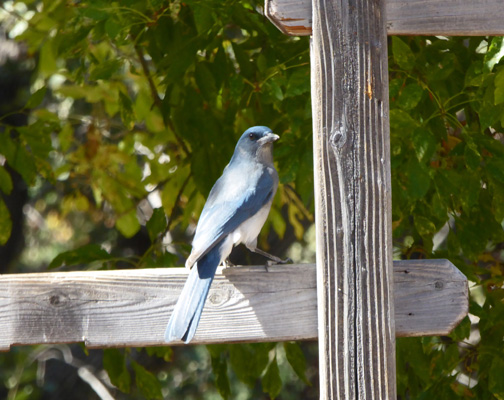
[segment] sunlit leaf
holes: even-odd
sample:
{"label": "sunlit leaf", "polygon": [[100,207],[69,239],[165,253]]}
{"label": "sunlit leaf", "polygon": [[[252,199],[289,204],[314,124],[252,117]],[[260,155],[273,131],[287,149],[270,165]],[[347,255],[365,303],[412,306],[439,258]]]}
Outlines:
{"label": "sunlit leaf", "polygon": [[487,72],[491,72],[496,64],[504,57],[504,41],[502,36],[493,37],[489,45],[488,50],[484,57],[484,64]]}
{"label": "sunlit leaf", "polygon": [[133,236],[137,233],[140,228],[140,225],[137,216],[136,209],[134,209],[120,216],[116,221],[116,227],[125,237],[129,238]]}

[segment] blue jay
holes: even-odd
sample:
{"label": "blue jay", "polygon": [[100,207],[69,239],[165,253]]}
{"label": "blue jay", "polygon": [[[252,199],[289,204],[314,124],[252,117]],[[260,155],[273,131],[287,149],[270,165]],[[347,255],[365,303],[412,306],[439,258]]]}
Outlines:
{"label": "blue jay", "polygon": [[278,263],[286,262],[257,248],[257,237],[267,217],[278,186],[278,174],[273,165],[273,142],[280,138],[267,127],[257,126],[245,131],[238,142],[231,160],[211,190],[198,222],[190,254],[184,265],[191,270],[170,319],[165,332],[165,341],[182,340],[186,343],[190,342],[196,331],[206,299],[218,265],[226,261],[234,246],[243,243],[250,250],[265,256]]}

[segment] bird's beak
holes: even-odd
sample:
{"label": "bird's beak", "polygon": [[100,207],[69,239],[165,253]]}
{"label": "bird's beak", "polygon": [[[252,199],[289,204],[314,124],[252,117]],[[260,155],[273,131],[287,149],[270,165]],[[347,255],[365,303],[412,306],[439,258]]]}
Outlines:
{"label": "bird's beak", "polygon": [[265,135],[260,139],[257,141],[262,145],[269,143],[272,143],[278,140],[279,138],[279,136],[271,132]]}

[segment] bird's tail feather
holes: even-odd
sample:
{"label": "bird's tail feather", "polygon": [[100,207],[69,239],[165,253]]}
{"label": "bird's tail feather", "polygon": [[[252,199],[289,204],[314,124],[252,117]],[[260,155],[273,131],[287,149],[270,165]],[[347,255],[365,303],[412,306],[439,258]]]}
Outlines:
{"label": "bird's tail feather", "polygon": [[182,340],[186,343],[190,342],[196,331],[207,296],[217,268],[220,262],[220,246],[216,246],[197,262],[192,268],[174,309],[166,329],[164,338],[166,342],[170,342],[174,340]]}

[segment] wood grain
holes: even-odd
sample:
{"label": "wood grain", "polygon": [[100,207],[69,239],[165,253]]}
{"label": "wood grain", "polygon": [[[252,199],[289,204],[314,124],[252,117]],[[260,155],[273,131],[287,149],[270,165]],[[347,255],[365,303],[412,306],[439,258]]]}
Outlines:
{"label": "wood grain", "polygon": [[[11,345],[82,342],[91,347],[148,346],[163,345],[164,330],[188,272],[182,268],[2,275],[0,275],[0,350],[8,350]],[[315,264],[272,266],[267,271],[263,266],[241,267],[219,270],[207,301],[194,343],[243,342],[317,339],[317,305]],[[403,261],[394,263],[394,273],[396,284],[396,323],[398,336],[434,335],[447,334],[467,313],[467,279],[446,260],[427,261]]]}
{"label": "wood grain", "polygon": [[[385,0],[387,35],[427,35],[468,36],[504,35],[504,5],[503,0]],[[294,36],[308,36],[312,34],[312,0],[266,0],[265,7],[265,13],[275,26],[286,34]]]}
{"label": "wood grain", "polygon": [[394,306],[393,299],[390,159],[389,143],[387,42],[383,0],[313,0],[313,29],[311,46],[312,108],[313,119],[316,234],[317,241],[320,390],[320,399],[396,399]]}

